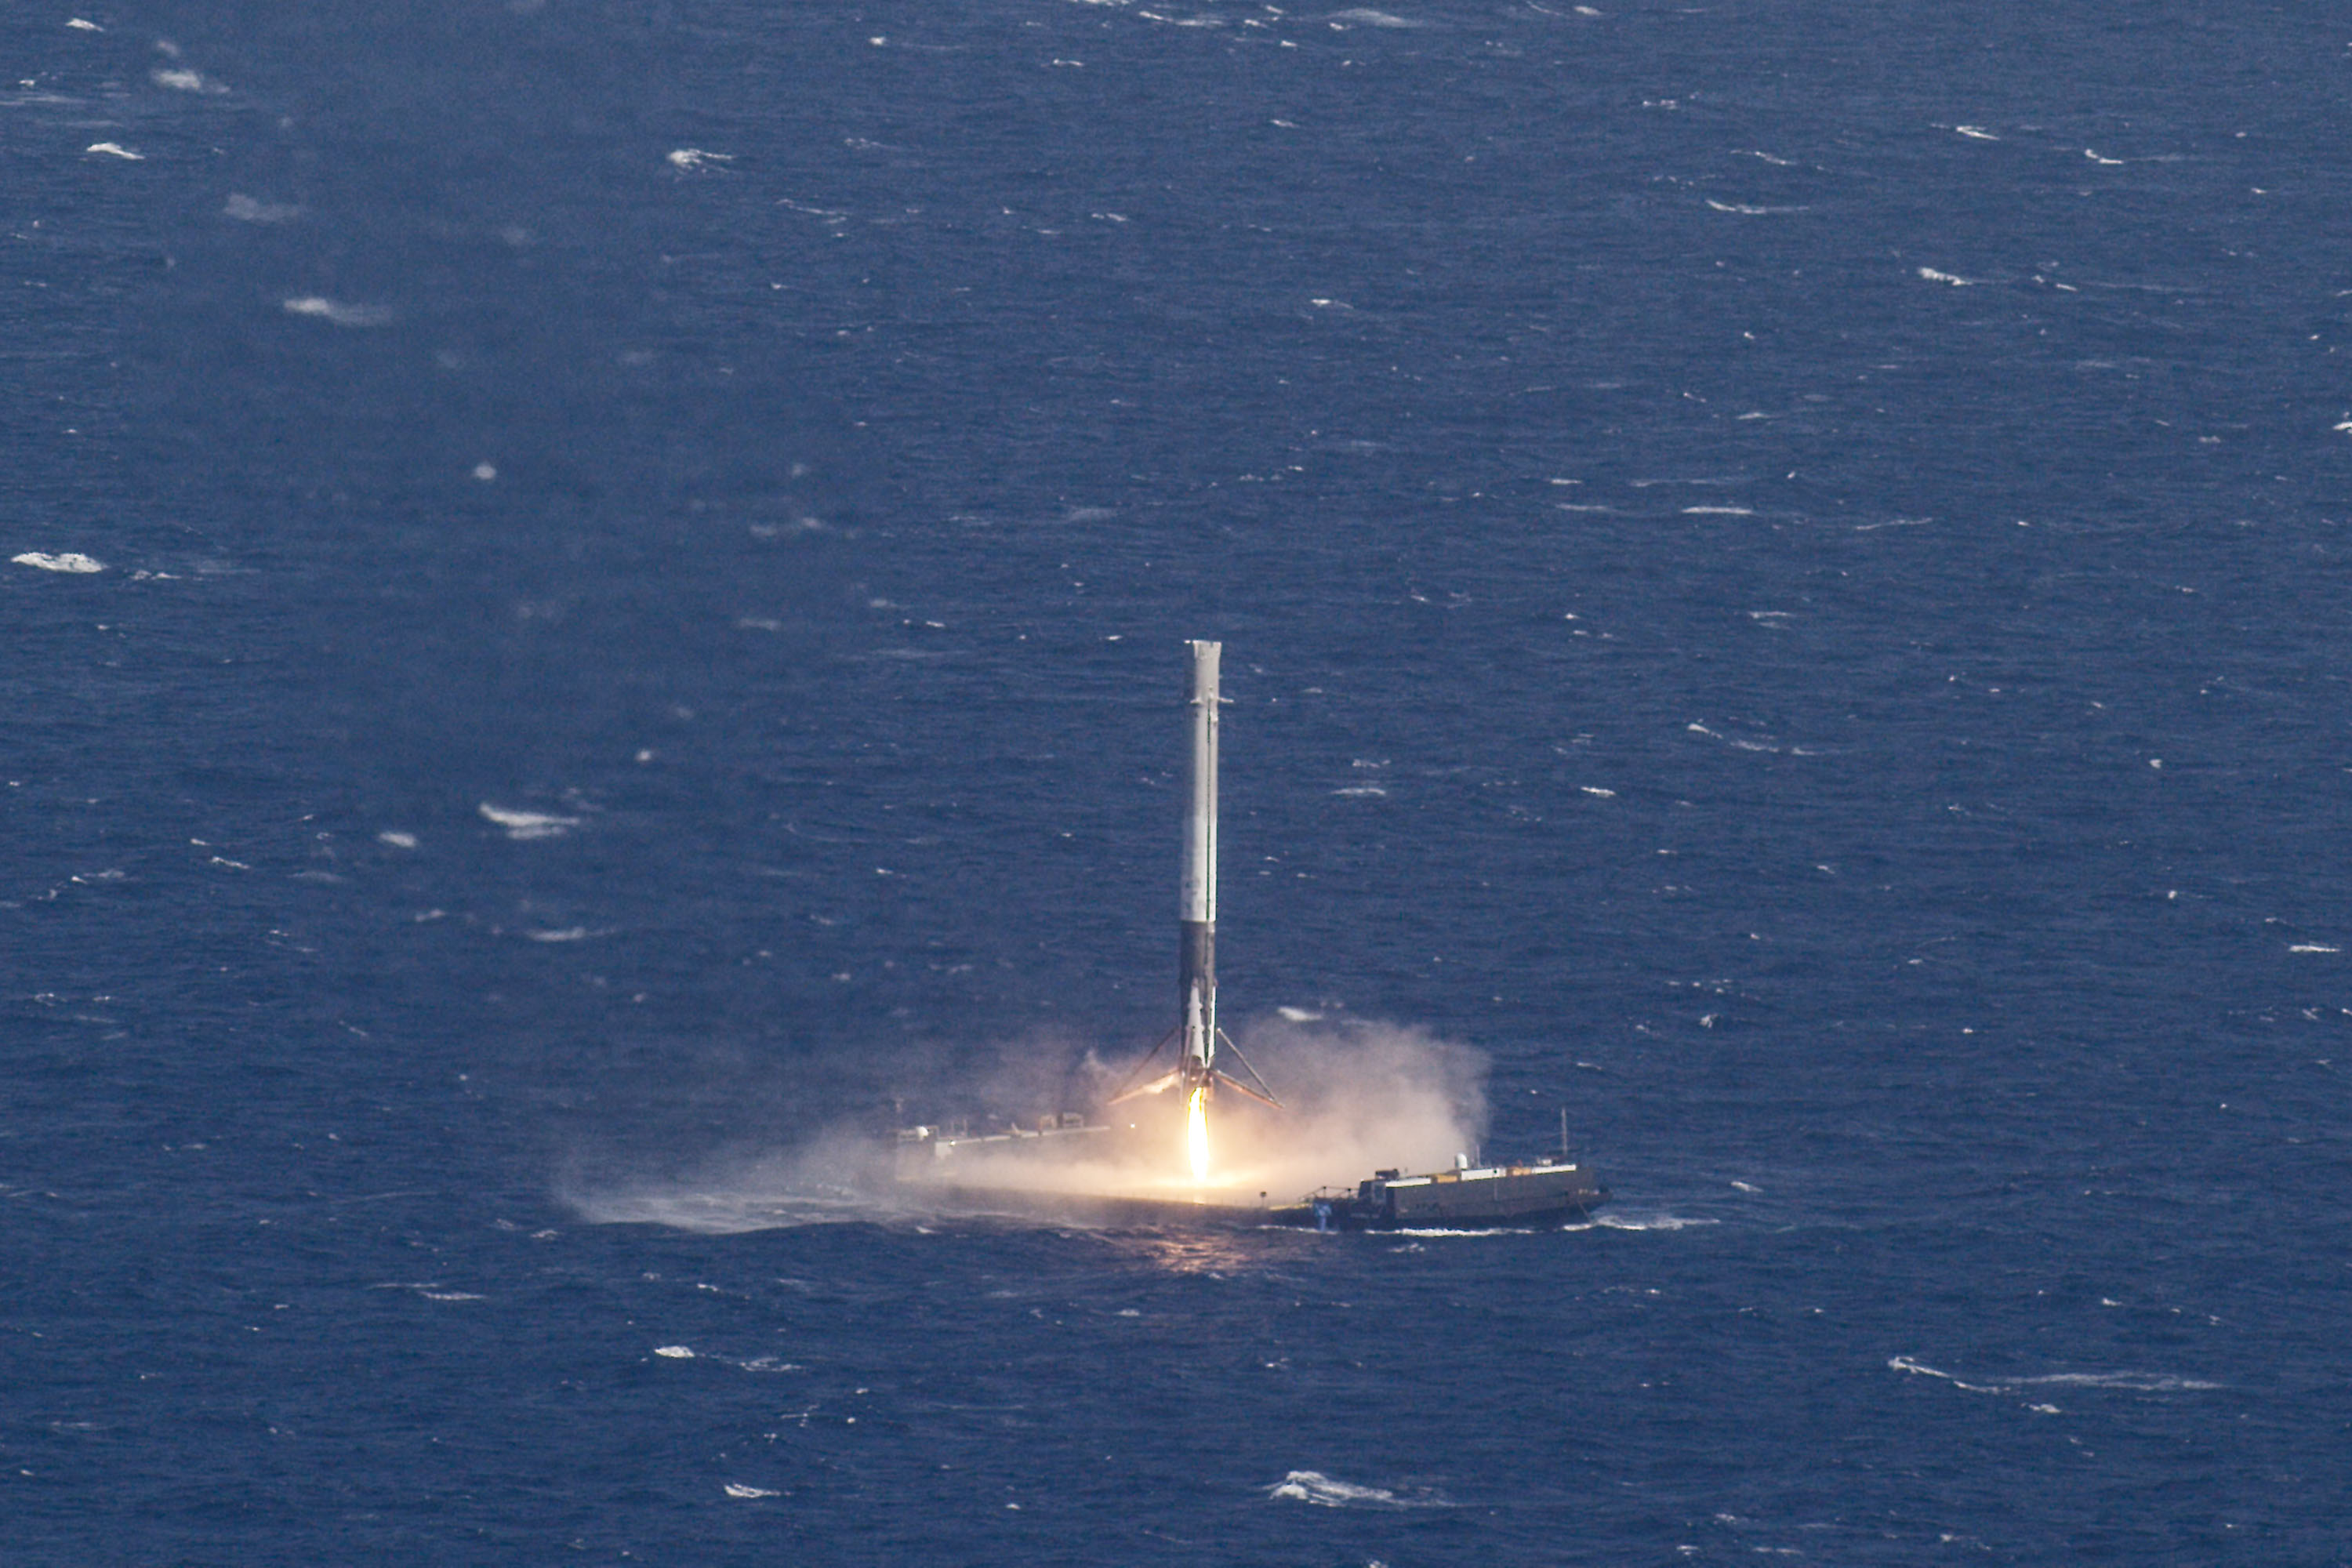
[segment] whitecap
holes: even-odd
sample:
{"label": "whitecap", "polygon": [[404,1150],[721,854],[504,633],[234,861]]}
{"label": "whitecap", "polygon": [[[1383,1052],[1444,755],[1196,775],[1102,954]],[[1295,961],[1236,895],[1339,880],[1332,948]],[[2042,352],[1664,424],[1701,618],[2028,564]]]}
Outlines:
{"label": "whitecap", "polygon": [[484,1300],[480,1294],[462,1291],[437,1291],[426,1289],[418,1292],[424,1299],[438,1301],[470,1301]]}
{"label": "whitecap", "polygon": [[85,149],[86,153],[108,155],[129,161],[143,161],[145,155],[108,140],[91,144]]}
{"label": "whitecap", "polygon": [[659,1357],[677,1360],[694,1359],[695,1353],[689,1347],[683,1345],[666,1345],[655,1347],[653,1354]]}
{"label": "whitecap", "polygon": [[509,839],[527,841],[559,837],[580,825],[580,818],[504,808],[484,801],[478,805],[478,812],[485,819],[506,829]]}
{"label": "whitecap", "polygon": [[1507,1237],[1522,1237],[1536,1234],[1532,1229],[1490,1226],[1473,1229],[1400,1226],[1385,1234],[1423,1238],[1446,1237],[1471,1239],[1486,1239]]}
{"label": "whitecap", "polygon": [[1639,1233],[1651,1231],[1674,1232],[1685,1228],[1714,1226],[1721,1223],[1716,1219],[1664,1215],[1630,1216],[1620,1214],[1611,1214],[1596,1217],[1591,1227]]}
{"label": "whitecap", "polygon": [[2314,943],[2290,944],[2288,951],[2294,953],[2314,953],[2322,954],[2336,953],[2341,951],[2338,947]]}
{"label": "whitecap", "polygon": [[1746,516],[1753,515],[1752,509],[1736,506],[1716,506],[1701,505],[1683,508],[1680,512],[1685,515],[1716,515]]}
{"label": "whitecap", "polygon": [[1614,798],[1616,791],[1600,786],[1580,786],[1582,793],[1600,798]]}
{"label": "whitecap", "polygon": [[2063,1386],[2158,1393],[2211,1391],[2226,1386],[2219,1383],[2177,1375],[2138,1372],[2047,1373],[2017,1378],[2001,1383],[1972,1384],[1907,1356],[1897,1355],[1887,1362],[1888,1368],[1909,1374],[1927,1376],[1950,1383],[1957,1388],[1971,1393],[2007,1394],[2022,1387]]}
{"label": "whitecap", "polygon": [[839,224],[845,221],[850,215],[845,210],[826,208],[804,204],[787,198],[779,198],[776,204],[790,210],[823,218],[829,224]]}
{"label": "whitecap", "polygon": [[1384,28],[1414,28],[1423,26],[1426,24],[1366,7],[1356,7],[1333,13],[1333,20]]}
{"label": "whitecap", "polygon": [[1308,1023],[1321,1021],[1326,1015],[1318,1011],[1286,1005],[1277,1006],[1276,1012],[1287,1021],[1294,1023]]}
{"label": "whitecap", "polygon": [[691,172],[704,169],[707,165],[732,162],[734,155],[709,152],[694,148],[678,148],[666,154],[666,162],[681,171]]}
{"label": "whitecap", "polygon": [[1909,1374],[1924,1376],[1948,1382],[1965,1391],[1996,1393],[2004,1391],[1997,1385],[1974,1385],[1963,1382],[1952,1374],[1907,1356],[1898,1355],[1889,1359],[1886,1364],[1890,1369]]}
{"label": "whitecap", "polygon": [[289,221],[299,216],[301,208],[291,205],[266,202],[248,195],[233,193],[226,198],[223,210],[226,216],[239,222],[275,223]]}
{"label": "whitecap", "polygon": [[228,89],[205,77],[198,71],[183,68],[156,68],[151,72],[151,79],[155,85],[173,90],[208,94],[223,94]]}
{"label": "whitecap", "polygon": [[1330,792],[1335,795],[1346,797],[1385,797],[1389,792],[1378,786],[1360,785],[1339,788]]}
{"label": "whitecap", "polygon": [[383,307],[346,303],[317,296],[288,298],[281,302],[286,313],[322,320],[338,326],[354,328],[382,325],[394,319],[394,312]]}
{"label": "whitecap", "polygon": [[419,841],[415,835],[397,830],[383,830],[376,835],[378,841],[396,848],[414,849],[417,847]]}
{"label": "whitecap", "polygon": [[12,563],[42,570],[70,574],[87,574],[101,572],[105,569],[103,563],[88,555],[77,552],[50,553],[39,552],[26,552],[11,557]]}
{"label": "whitecap", "polygon": [[728,1497],[741,1500],[752,1500],[776,1497],[781,1495],[779,1491],[734,1483],[727,1483],[723,1489]]}
{"label": "whitecap", "polygon": [[1952,127],[1958,134],[1972,139],[1990,141],[2000,141],[2000,137],[1979,127],[1965,125]]}
{"label": "whitecap", "polygon": [[1924,266],[1916,268],[1916,275],[1926,280],[1942,282],[1954,287],[1972,286],[1974,280]]}
{"label": "whitecap", "polygon": [[2133,1372],[2093,1373],[2052,1373],[2017,1379],[2020,1385],[2044,1386],[2048,1385],[2123,1389],[2142,1392],[2212,1391],[2226,1386],[2215,1382],[2175,1375]]}
{"label": "whitecap", "polygon": [[1444,1500],[1433,1496],[1413,1499],[1402,1497],[1389,1489],[1362,1486],[1335,1479],[1313,1470],[1293,1470],[1281,1481],[1265,1488],[1269,1499],[1301,1501],[1315,1506],[1337,1508],[1370,1508],[1389,1510],[1452,1506]]}

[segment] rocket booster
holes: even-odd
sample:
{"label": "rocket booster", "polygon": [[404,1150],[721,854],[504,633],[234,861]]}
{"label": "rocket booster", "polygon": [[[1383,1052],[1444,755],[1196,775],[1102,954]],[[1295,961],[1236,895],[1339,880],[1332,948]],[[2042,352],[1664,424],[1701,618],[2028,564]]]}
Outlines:
{"label": "rocket booster", "polygon": [[1178,1063],[1179,1083],[1187,1095],[1213,1080],[1218,1039],[1214,953],[1217,869],[1219,688],[1220,643],[1192,641],[1191,750],[1181,888],[1179,969],[1181,1049]]}
{"label": "rocket booster", "polygon": [[[1282,1106],[1218,1026],[1215,968],[1215,933],[1218,831],[1219,642],[1191,641],[1190,761],[1180,899],[1179,1008],[1176,1026],[1139,1065],[1127,1086],[1110,1099],[1111,1104],[1179,1087],[1187,1101],[1207,1098],[1220,1083],[1277,1110]],[[1135,1082],[1173,1039],[1181,1041],[1174,1066],[1150,1082]],[[1216,1064],[1223,1045],[1255,1085],[1237,1081]]]}

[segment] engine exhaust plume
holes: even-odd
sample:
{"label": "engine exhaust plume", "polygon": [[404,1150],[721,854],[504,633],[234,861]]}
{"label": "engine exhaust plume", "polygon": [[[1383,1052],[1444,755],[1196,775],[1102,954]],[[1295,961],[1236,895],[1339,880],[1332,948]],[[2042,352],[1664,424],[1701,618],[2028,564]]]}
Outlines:
{"label": "engine exhaust plume", "polygon": [[1207,1088],[1204,1084],[1192,1092],[1188,1107],[1186,1144],[1188,1160],[1193,1182],[1197,1184],[1207,1183],[1210,1167],[1210,1152],[1206,1122]]}

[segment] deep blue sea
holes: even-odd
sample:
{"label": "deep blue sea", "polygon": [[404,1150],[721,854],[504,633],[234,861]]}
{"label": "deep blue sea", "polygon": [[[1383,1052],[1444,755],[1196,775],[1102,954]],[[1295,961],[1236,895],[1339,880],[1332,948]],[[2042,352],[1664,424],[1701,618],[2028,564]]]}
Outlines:
{"label": "deep blue sea", "polygon": [[[15,1564],[2172,1564],[2352,1563],[2352,26],[2317,5],[1380,0],[1377,11],[1199,0],[22,2],[0,16],[0,1562]],[[743,1185],[812,1138],[1131,1061],[1172,1021],[1185,638],[1224,641],[1223,986],[1228,1025],[1277,1085],[1298,1028],[1397,1030],[1484,1058],[1488,1152],[1572,1144],[1616,1193],[1595,1226],[1411,1238],[959,1221]],[[614,1194],[733,1211],[725,1226],[631,1218]]]}

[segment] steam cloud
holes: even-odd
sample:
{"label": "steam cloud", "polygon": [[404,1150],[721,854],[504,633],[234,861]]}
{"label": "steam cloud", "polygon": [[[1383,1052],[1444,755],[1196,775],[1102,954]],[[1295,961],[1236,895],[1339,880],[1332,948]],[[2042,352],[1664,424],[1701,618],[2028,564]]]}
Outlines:
{"label": "steam cloud", "polygon": [[1212,1126],[1213,1185],[1288,1202],[1319,1186],[1352,1186],[1377,1168],[1431,1171],[1479,1146],[1486,1128],[1486,1058],[1473,1047],[1439,1038],[1423,1029],[1364,1021],[1301,1023],[1275,1020],[1247,1029],[1244,1053],[1268,1075],[1287,1110],[1273,1113],[1230,1094],[1217,1100]]}
{"label": "steam cloud", "polygon": [[[1030,1194],[1050,1214],[1052,1197],[1187,1199],[1237,1205],[1292,1202],[1320,1187],[1350,1187],[1378,1168],[1431,1171],[1479,1146],[1486,1125],[1484,1055],[1419,1028],[1360,1020],[1301,1023],[1267,1019],[1244,1030],[1243,1047],[1286,1107],[1276,1112],[1227,1091],[1212,1106],[1210,1182],[1195,1187],[1184,1164],[1181,1098],[1171,1092],[1100,1110],[1122,1073],[1087,1057],[1077,1077],[1090,1080],[1095,1101],[1038,1102],[1045,1082],[1034,1056],[1014,1058],[1004,1074],[967,1092],[979,1104],[1016,1105],[1035,1111],[1084,1109],[1114,1130],[1077,1138],[961,1148],[950,1161],[931,1161],[928,1146],[914,1145],[900,1181],[900,1148],[862,1134],[828,1131],[791,1151],[715,1164],[698,1176],[612,1185],[571,1179],[557,1194],[592,1223],[654,1223],[697,1231],[730,1232],[837,1221],[919,1217],[972,1206],[969,1194],[979,1189]],[[976,1120],[973,1131],[1001,1131],[1022,1117],[1007,1116],[993,1124]]]}

